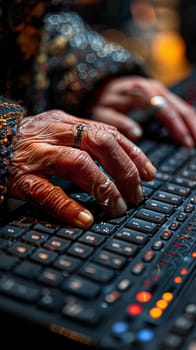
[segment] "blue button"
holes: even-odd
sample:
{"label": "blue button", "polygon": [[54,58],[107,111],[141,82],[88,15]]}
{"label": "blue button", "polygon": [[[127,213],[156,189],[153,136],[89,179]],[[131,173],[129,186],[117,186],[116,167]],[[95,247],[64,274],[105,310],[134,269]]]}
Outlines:
{"label": "blue button", "polygon": [[121,334],[127,331],[128,329],[128,324],[124,322],[118,322],[114,324],[113,324],[112,328],[112,332],[116,334]]}
{"label": "blue button", "polygon": [[137,339],[141,342],[147,342],[151,341],[154,337],[154,332],[152,330],[148,329],[140,329],[142,330],[138,331],[137,335]]}

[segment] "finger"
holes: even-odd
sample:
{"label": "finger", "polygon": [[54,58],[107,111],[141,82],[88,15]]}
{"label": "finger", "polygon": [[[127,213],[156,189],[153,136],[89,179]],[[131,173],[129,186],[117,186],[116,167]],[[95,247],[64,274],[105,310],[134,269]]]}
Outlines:
{"label": "finger", "polygon": [[185,123],[184,122],[176,111],[166,107],[166,108],[160,110],[158,114],[158,118],[167,128],[170,132],[172,138],[176,144],[188,147],[193,147],[194,143],[189,130]]}
{"label": "finger", "polygon": [[[127,206],[118,189],[111,179],[104,173],[97,166],[90,156],[90,155],[83,151],[76,149],[62,146],[60,147],[47,145],[40,143],[36,144],[31,152],[35,156],[25,168],[20,169],[20,154],[15,153],[14,159],[12,162],[12,169],[11,173],[12,177],[9,188],[11,189],[11,193],[21,197],[22,193],[17,189],[25,187],[19,183],[24,175],[20,174],[27,169],[29,176],[32,176],[30,172],[44,174],[44,176],[55,175],[61,177],[70,179],[86,192],[96,197],[97,201],[102,208],[114,216],[118,216],[123,214],[127,211]],[[25,154],[29,159],[28,154],[29,150],[27,150],[27,154]],[[17,181],[17,186],[12,185]],[[134,203],[137,201],[133,198]],[[18,169],[16,174],[15,169]]]}
{"label": "finger", "polygon": [[183,137],[183,140],[185,140],[185,145],[188,146],[193,146],[196,142],[196,111],[190,105],[174,94],[172,93],[168,93],[167,98],[167,99],[171,104],[178,115],[183,125],[183,134],[180,135],[179,138]]}
{"label": "finger", "polygon": [[93,109],[92,117],[98,121],[101,121],[112,125],[116,127],[119,131],[125,135],[130,139],[134,141],[136,141],[142,137],[142,129],[139,124],[126,115],[123,114],[119,112],[112,108],[108,108],[99,106]]}
{"label": "finger", "polygon": [[116,129],[114,126],[103,123],[102,122],[85,120],[86,119],[75,118],[69,115],[67,115],[63,112],[54,110],[37,115],[33,118],[29,117],[24,119],[18,129],[18,133],[17,148],[24,147],[24,141],[27,147],[33,144],[31,143],[44,142],[49,144],[58,145],[64,145],[73,147],[75,142],[75,138],[77,133],[77,128],[78,124],[82,124],[88,127],[94,127],[110,131]]}
{"label": "finger", "polygon": [[149,159],[145,156],[143,152],[136,147],[132,142],[116,131],[113,132],[116,134],[109,133],[105,130],[101,130],[93,128],[85,129],[82,139],[81,148],[85,150],[98,160],[107,173],[111,175],[123,196],[129,203],[134,200],[135,192],[138,197],[141,196],[141,189],[140,187],[141,177],[147,180],[149,180],[153,178],[155,174],[155,169]]}
{"label": "finger", "polygon": [[[50,110],[46,112],[41,113],[34,116],[33,117],[33,118],[29,117],[25,119],[25,127],[26,129],[29,125],[29,129],[32,131],[34,125],[34,128],[37,128],[37,125],[43,126],[41,125],[47,125],[51,123],[53,123],[53,128],[55,124],[56,125],[63,123],[64,124],[62,124],[64,128],[75,124],[79,124],[81,123],[86,125],[98,127],[102,128],[106,128],[109,127],[109,126],[104,123],[86,119],[72,116],[72,115],[66,113],[61,110],[57,110],[53,109],[55,110]],[[110,126],[110,128],[111,129],[114,127]]]}
{"label": "finger", "polygon": [[137,146],[125,137],[122,134],[118,139],[119,144],[120,144],[135,164],[137,168],[142,179],[148,181],[152,180],[155,176],[156,172],[156,169],[149,158],[145,155],[141,148]]}
{"label": "finger", "polygon": [[193,147],[195,142],[196,133],[194,119],[196,118],[196,114],[194,110],[185,102],[181,98],[167,90],[162,84],[158,82],[153,80],[149,80],[150,86],[151,84],[151,89],[145,87],[146,91],[145,96],[145,100],[148,100],[150,106],[152,99],[156,96],[160,96],[164,98],[166,102],[164,106],[158,109],[157,110],[157,118],[166,126],[170,133],[174,141],[178,144],[183,145],[189,147]]}
{"label": "finger", "polygon": [[[163,108],[161,108],[157,114],[157,118],[167,127],[170,132],[172,137],[177,144],[179,144],[190,147],[193,147],[196,141],[196,123],[194,123],[196,116],[195,110],[179,97],[171,92],[161,83],[153,79],[145,79],[136,77],[132,77],[132,79],[124,79],[124,84],[123,82],[124,90],[129,94],[131,99],[133,103],[133,107],[137,107],[148,110],[150,103],[152,97],[157,96],[161,96],[165,98],[168,104]],[[114,84],[113,88],[120,89],[120,83],[119,83],[115,85]]]}
{"label": "finger", "polygon": [[98,159],[103,166],[106,171],[115,179],[121,178],[121,175],[125,172],[126,166],[131,167],[133,166],[133,173],[136,167],[139,174],[141,178],[147,180],[151,180],[155,176],[156,170],[147,156],[143,152],[143,151],[123,135],[115,129],[109,131],[92,128],[84,130],[83,136],[81,142],[80,148],[86,151],[94,157],[92,158]]}
{"label": "finger", "polygon": [[[19,153],[19,161],[21,156],[20,152],[22,152],[22,156],[31,171],[35,172],[52,171],[51,167],[53,166],[52,158],[55,157],[54,151],[48,145],[64,145],[74,147],[78,131],[77,128],[78,124],[68,125],[65,128],[63,123],[46,123],[45,121],[42,127],[40,123],[38,131],[36,127],[33,134],[32,127],[30,127],[31,137],[28,137],[28,126],[19,130],[18,134],[20,135],[15,152],[14,162],[17,162],[18,156]],[[138,150],[135,145],[122,135],[112,126],[97,122],[93,124],[100,127],[90,127],[83,130],[82,141],[85,140],[83,149],[90,153],[95,159],[100,159],[105,157],[101,150],[101,145],[95,143],[97,130],[105,130],[113,135],[113,136],[126,152],[130,158],[132,157],[138,169],[141,176],[146,180],[151,179],[155,172],[149,159],[145,156],[143,152],[137,152]],[[100,133],[99,139],[99,143],[102,142],[102,136]],[[122,150],[118,149],[119,154],[120,156]],[[25,144],[25,155],[23,151]],[[107,142],[104,137],[104,143]],[[24,133],[23,137],[20,136]],[[44,144],[42,143],[44,138]],[[17,163],[15,167],[17,168]]]}
{"label": "finger", "polygon": [[[141,180],[137,169],[134,163],[129,158],[119,145],[115,142],[119,148],[116,165],[117,171],[115,171],[115,160],[112,154],[106,150],[106,154],[102,158],[103,146],[103,139],[102,142],[102,150],[100,149],[96,152],[92,152],[92,157],[94,154],[94,159],[98,159],[103,168],[112,176],[112,180],[102,171],[99,168],[88,153],[78,149],[65,147],[44,145],[39,143],[37,146],[39,149],[39,161],[36,162],[36,169],[33,162],[32,167],[28,168],[28,172],[34,171],[39,172],[44,168],[44,174],[54,175],[70,179],[85,191],[91,195],[95,196],[100,206],[114,216],[121,215],[126,211],[127,207],[125,201],[128,203],[135,204],[142,199],[142,190],[140,184]],[[15,167],[17,167],[16,156],[15,159]],[[112,135],[107,132],[110,136],[114,139]],[[109,159],[113,157],[113,162]],[[14,173],[14,167],[12,167],[13,171]],[[106,138],[105,142],[108,142]],[[126,184],[128,188],[127,191]]]}
{"label": "finger", "polygon": [[67,195],[61,188],[50,183],[47,179],[34,175],[27,174],[20,177],[15,188],[19,189],[17,191],[17,195],[20,195],[20,198],[33,201],[35,203],[45,211],[49,214],[61,221],[65,222],[71,225],[79,227],[84,229],[88,228],[92,225],[93,221],[93,216],[86,208],[69,197]]}

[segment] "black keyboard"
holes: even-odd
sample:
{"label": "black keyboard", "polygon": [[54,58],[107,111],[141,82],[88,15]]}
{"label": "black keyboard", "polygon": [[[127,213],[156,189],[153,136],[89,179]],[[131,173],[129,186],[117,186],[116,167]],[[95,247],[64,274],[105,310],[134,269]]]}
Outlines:
{"label": "black keyboard", "polygon": [[80,229],[63,225],[42,214],[30,204],[17,208],[0,228],[0,309],[8,314],[17,316],[61,336],[66,343],[71,338],[80,350],[80,343],[93,349],[149,350],[191,350],[196,344],[196,219],[195,211],[196,197],[196,149],[178,148],[170,144],[160,144],[156,141],[144,140],[139,145],[149,157],[158,169],[156,177],[152,182],[142,182],[145,198],[138,206],[128,208],[126,215],[116,218],[111,218],[99,210],[95,199],[67,182],[63,183],[70,195],[90,208],[95,216],[95,222],[89,230],[84,231]]}

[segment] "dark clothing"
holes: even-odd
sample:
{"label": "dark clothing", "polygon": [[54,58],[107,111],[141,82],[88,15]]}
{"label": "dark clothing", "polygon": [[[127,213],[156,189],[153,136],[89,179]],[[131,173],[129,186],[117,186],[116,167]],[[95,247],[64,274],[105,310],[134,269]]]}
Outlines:
{"label": "dark clothing", "polygon": [[1,33],[0,44],[2,54],[1,73],[1,86],[0,94],[15,99],[25,105],[30,113],[36,113],[51,108],[60,108],[72,113],[81,115],[87,98],[99,83],[111,75],[136,74],[145,74],[139,61],[117,44],[108,43],[97,33],[88,27],[75,12],[54,12],[55,8],[51,6],[51,1],[22,0],[0,0],[2,11],[0,22]]}

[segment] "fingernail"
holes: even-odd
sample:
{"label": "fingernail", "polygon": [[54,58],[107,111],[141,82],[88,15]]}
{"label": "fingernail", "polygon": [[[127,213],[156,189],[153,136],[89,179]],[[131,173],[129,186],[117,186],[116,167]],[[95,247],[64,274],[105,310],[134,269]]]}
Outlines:
{"label": "fingernail", "polygon": [[116,215],[120,215],[119,216],[125,213],[127,209],[127,206],[125,202],[121,196],[120,199],[119,197],[115,204]]}
{"label": "fingernail", "polygon": [[183,141],[184,146],[191,148],[195,145],[194,144],[192,139],[188,134],[184,139],[184,143]]}
{"label": "fingernail", "polygon": [[92,225],[94,219],[93,218],[92,214],[88,211],[81,211],[77,217],[75,221],[75,224],[81,227],[82,228],[86,228]]}
{"label": "fingernail", "polygon": [[150,161],[147,161],[146,164],[146,171],[147,175],[151,175],[149,176],[154,177],[156,173],[156,169]]}
{"label": "fingernail", "polygon": [[142,135],[142,130],[139,128],[134,128],[133,131],[133,135],[136,137],[141,137]]}
{"label": "fingernail", "polygon": [[137,203],[141,201],[141,199],[142,201],[144,197],[143,192],[141,185],[138,185],[136,189],[136,193],[135,198]]}

